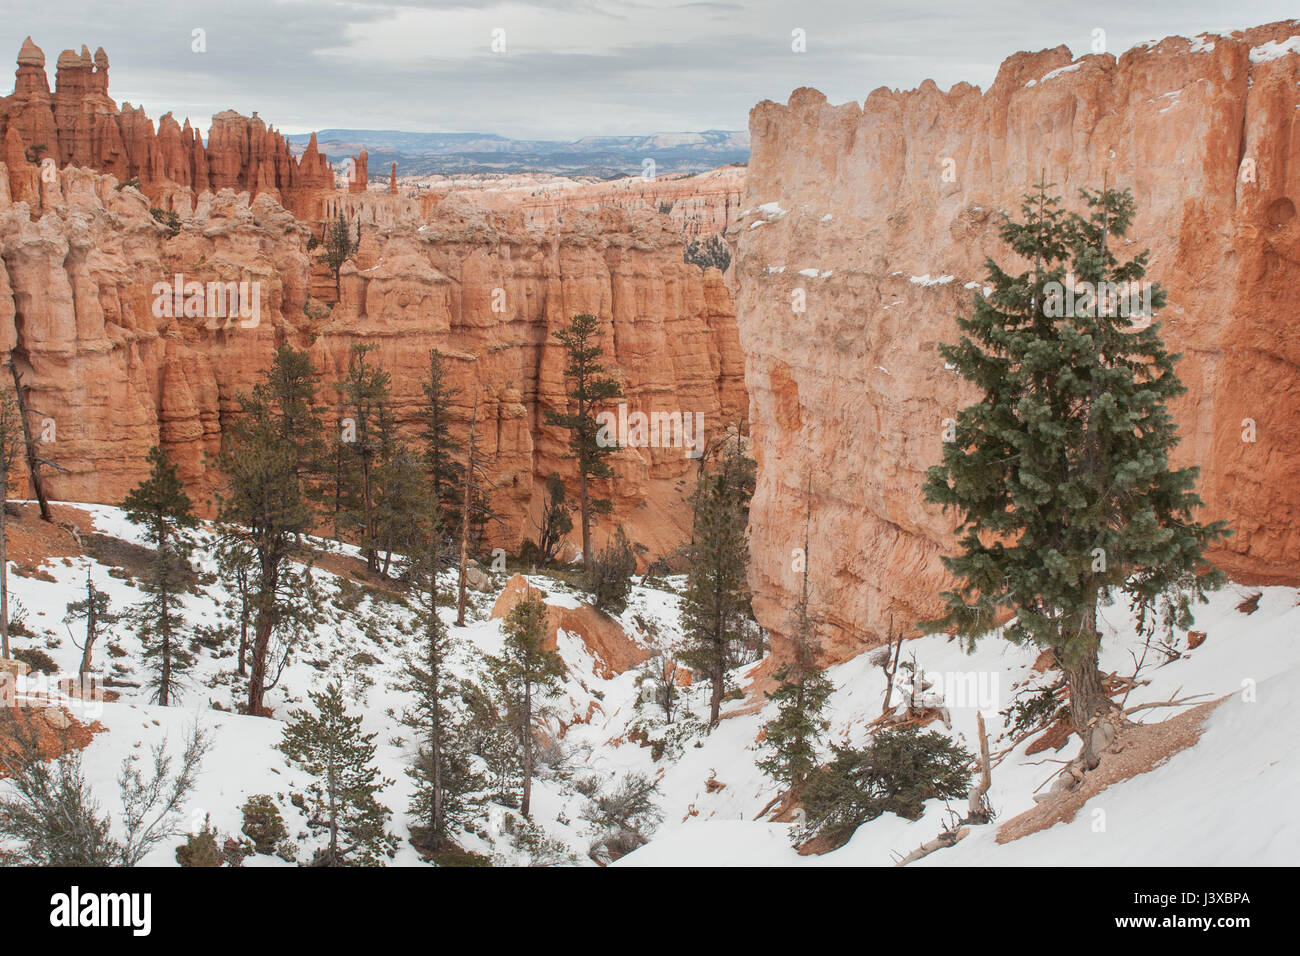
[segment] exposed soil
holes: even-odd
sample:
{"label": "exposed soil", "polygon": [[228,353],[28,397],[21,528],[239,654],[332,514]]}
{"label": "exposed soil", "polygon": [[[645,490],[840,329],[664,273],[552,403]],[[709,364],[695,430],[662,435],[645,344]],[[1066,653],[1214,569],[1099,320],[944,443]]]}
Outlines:
{"label": "exposed soil", "polygon": [[1209,714],[1225,700],[1227,696],[1195,707],[1160,723],[1133,725],[1123,730],[1110,752],[1106,753],[1098,767],[1087,774],[1076,787],[1007,821],[998,830],[996,843],[1004,844],[1063,822],[1069,822],[1087,801],[1110,786],[1159,767],[1179,752],[1195,744],[1204,730],[1204,723]]}
{"label": "exposed soil", "polygon": [[[68,714],[69,724],[67,728],[57,730],[51,726],[33,709],[14,707],[0,708],[0,754],[6,757],[15,756],[21,752],[18,735],[35,733],[39,751],[43,759],[49,760],[71,751],[85,748],[97,733],[105,732],[106,728],[97,721],[86,725]],[[8,775],[0,762],[0,779]]]}
{"label": "exposed soil", "polygon": [[18,517],[10,516],[6,523],[6,557],[16,565],[34,571],[49,560],[82,556],[83,551],[70,531],[60,525],[65,522],[74,525],[83,539],[94,534],[93,516],[85,510],[64,504],[51,504],[51,511],[56,523],[51,524],[40,519],[38,505],[34,503],[10,503],[19,513]]}

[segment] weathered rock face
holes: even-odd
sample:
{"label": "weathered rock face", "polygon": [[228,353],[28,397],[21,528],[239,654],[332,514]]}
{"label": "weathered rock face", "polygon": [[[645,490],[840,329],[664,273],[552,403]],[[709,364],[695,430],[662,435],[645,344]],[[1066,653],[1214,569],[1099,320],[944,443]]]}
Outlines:
{"label": "weathered rock face", "polygon": [[[1152,249],[1149,277],[1169,289],[1169,303],[1159,317],[1188,391],[1174,409],[1184,437],[1176,465],[1198,464],[1207,519],[1228,518],[1236,532],[1213,558],[1240,581],[1300,583],[1300,447],[1294,433],[1300,418],[1300,337],[1293,318],[1300,303],[1300,219],[1300,25],[1293,21],[1222,37],[1173,38],[1123,54],[1086,56],[1073,63],[1066,47],[1008,58],[988,92],[961,83],[945,94],[929,81],[913,92],[875,91],[861,104],[830,106],[816,90],[797,90],[786,105],[762,102],[751,113],[752,152],[742,219],[729,233],[736,247],[737,306],[759,475],[751,526],[756,610],[763,625],[784,632],[798,583],[790,552],[802,544],[805,481],[812,477],[811,597],[827,660],[842,660],[884,637],[889,617],[905,628],[937,611],[947,580],[938,556],[952,550],[951,520],[921,498],[924,469],[940,459],[942,422],[974,397],[937,354],[937,343],[957,339],[952,316],[967,311],[984,278],[983,257],[1009,260],[997,234],[1003,211],[1019,216],[1020,199],[1043,169],[1072,209],[1080,187],[1130,187],[1139,207],[1130,250]],[[1257,441],[1243,441],[1244,418],[1255,422]],[[792,311],[797,288],[806,296],[806,313]]]}
{"label": "weathered rock face", "polygon": [[[281,207],[267,190],[251,201],[247,192],[204,191],[174,237],[150,215],[148,197],[88,169],[66,168],[50,182],[37,178],[41,216],[0,189],[0,347],[16,356],[36,414],[50,424],[42,455],[67,470],[47,473],[52,496],[115,503],[146,474],[145,452],[158,442],[172,455],[196,499],[206,502],[220,482],[210,463],[240,395],[256,382],[280,340],[310,349],[323,378],[322,397],[330,404],[354,342],[377,343],[376,359],[390,372],[397,420],[412,430],[432,347],[448,355],[463,421],[477,396],[479,436],[497,481],[496,504],[508,524],[499,542],[511,547],[536,533],[529,519],[549,471],[572,475],[563,432],[544,425],[544,411],[565,407],[564,354],[550,335],[580,311],[599,316],[610,368],[622,376],[629,409],[701,412],[709,433],[745,416],[743,364],[728,292],[717,270],[708,275],[682,261],[682,240],[657,216],[619,211],[567,217],[561,228],[527,228],[522,215],[486,211],[455,197],[440,204],[427,222],[364,223],[357,259],[343,266],[337,297],[317,298],[323,271],[306,250],[310,228]],[[615,458],[614,523],[621,522],[652,551],[670,550],[683,539],[689,514],[680,494],[695,465],[681,447],[622,449]],[[173,284],[190,282],[247,283],[244,302],[257,290],[257,316],[218,320],[174,309],[175,295],[158,296],[154,283]]]}
{"label": "weathered rock face", "polygon": [[37,204],[39,165],[50,159],[59,170],[69,165],[87,167],[115,176],[121,183],[137,178],[140,189],[156,206],[188,211],[199,192],[226,189],[269,194],[302,217],[314,215],[321,192],[333,189],[329,164],[319,152],[314,138],[301,158],[292,157],[286,140],[257,116],[245,117],[231,110],[214,116],[206,147],[187,119],[182,128],[169,113],[160,118],[157,131],[143,110],[124,103],[120,110],[108,93],[108,58],[101,47],[92,57],[88,49],[64,51],[57,59],[55,91],[50,93],[43,52],[28,37],[19,52],[14,94],[0,99],[0,129],[11,197]]}

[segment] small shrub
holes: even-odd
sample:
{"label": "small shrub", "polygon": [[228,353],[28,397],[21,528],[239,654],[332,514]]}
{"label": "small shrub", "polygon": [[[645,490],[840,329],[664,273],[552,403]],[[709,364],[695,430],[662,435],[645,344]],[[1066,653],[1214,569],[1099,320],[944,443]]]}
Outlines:
{"label": "small shrub", "polygon": [[630,773],[608,792],[601,790],[589,796],[589,802],[580,815],[588,822],[595,837],[589,849],[589,856],[597,862],[603,864],[617,859],[646,843],[662,816],[653,801],[657,785],[653,779],[641,773]]}
{"label": "small shrub", "polygon": [[223,861],[221,852],[217,844],[217,833],[210,827],[210,818],[206,820],[199,833],[189,835],[184,843],[176,848],[175,855],[178,863],[183,867],[220,867]]}
{"label": "small shrub", "polygon": [[155,207],[150,209],[150,213],[156,221],[167,228],[169,237],[173,237],[180,233],[181,225],[179,215],[173,211],[166,211],[160,208]]}
{"label": "small shrub", "polygon": [[252,842],[255,852],[259,854],[272,854],[277,852],[281,843],[287,840],[289,835],[277,805],[268,794],[251,795],[242,808],[243,822],[241,829],[244,835]]}
{"label": "small shrub", "polygon": [[492,867],[492,861],[489,857],[470,851],[456,848],[439,851],[431,857],[436,865],[442,867]]}
{"label": "small shrub", "polygon": [[601,553],[593,559],[587,582],[587,589],[592,596],[592,602],[597,609],[610,613],[620,613],[625,609],[632,584],[631,577],[636,572],[636,560],[630,541],[620,525],[614,537]]}
{"label": "small shrub", "polygon": [[715,234],[705,241],[693,240],[685,245],[683,257],[685,262],[699,266],[703,272],[711,266],[715,266],[724,272],[729,267],[731,260],[730,250],[720,236]]}
{"label": "small shrub", "polygon": [[893,812],[909,820],[921,817],[926,799],[964,797],[968,792],[967,768],[973,755],[943,734],[933,731],[921,732],[915,728],[881,731],[863,750],[841,745],[833,748],[833,761],[811,773],[804,784],[803,801],[807,816],[807,835],[828,835],[843,843],[862,824],[886,812]]}
{"label": "small shrub", "polygon": [[35,648],[17,649],[12,652],[12,658],[27,664],[30,670],[46,674],[55,674],[58,670],[57,666],[51,657],[43,651]]}

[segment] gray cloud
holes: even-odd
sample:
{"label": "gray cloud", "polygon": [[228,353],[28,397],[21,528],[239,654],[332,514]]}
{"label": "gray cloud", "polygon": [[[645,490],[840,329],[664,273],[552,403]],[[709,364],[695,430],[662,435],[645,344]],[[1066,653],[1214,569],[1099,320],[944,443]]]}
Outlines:
{"label": "gray cloud", "polygon": [[[796,86],[817,86],[834,102],[863,99],[876,86],[910,88],[931,77],[944,89],[961,80],[988,87],[1001,60],[1015,51],[1066,44],[1077,53],[1087,52],[1093,29],[1105,29],[1111,52],[1166,35],[1225,31],[1288,17],[1289,3],[1260,0],[1248,12],[1223,0],[1161,0],[1153,5],[1117,0],[1065,7],[1007,0],[890,4],[836,0],[814,4],[801,0],[501,0],[484,4],[449,0],[100,0],[89,19],[84,2],[0,0],[0,51],[15,53],[28,33],[44,48],[52,80],[54,58],[64,47],[103,46],[112,60],[111,91],[116,99],[144,105],[154,118],[169,110],[206,128],[211,114],[225,108],[254,112],[288,132],[331,127],[465,130],[544,138],[746,126],[749,107],[762,98],[784,100]],[[807,53],[791,52],[791,29],[807,30]],[[507,52],[491,52],[491,30],[506,29]],[[206,30],[207,53],[190,52],[194,29]]]}

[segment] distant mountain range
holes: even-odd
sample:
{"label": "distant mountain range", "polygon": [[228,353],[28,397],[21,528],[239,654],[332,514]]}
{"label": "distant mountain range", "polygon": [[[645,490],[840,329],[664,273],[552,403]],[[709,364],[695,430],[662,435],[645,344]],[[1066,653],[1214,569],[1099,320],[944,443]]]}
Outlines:
{"label": "distant mountain range", "polygon": [[[573,141],[517,140],[495,134],[420,132],[386,130],[328,129],[317,132],[318,146],[334,164],[365,149],[368,153],[371,176],[386,174],[390,164],[397,161],[399,175],[546,172],[560,175],[614,178],[642,173],[645,160],[654,160],[656,174],[700,172],[723,165],[749,161],[749,134],[745,131],[709,130],[701,132],[671,132],[642,136],[593,136]],[[303,150],[311,137],[307,133],[287,137],[296,152]]]}

